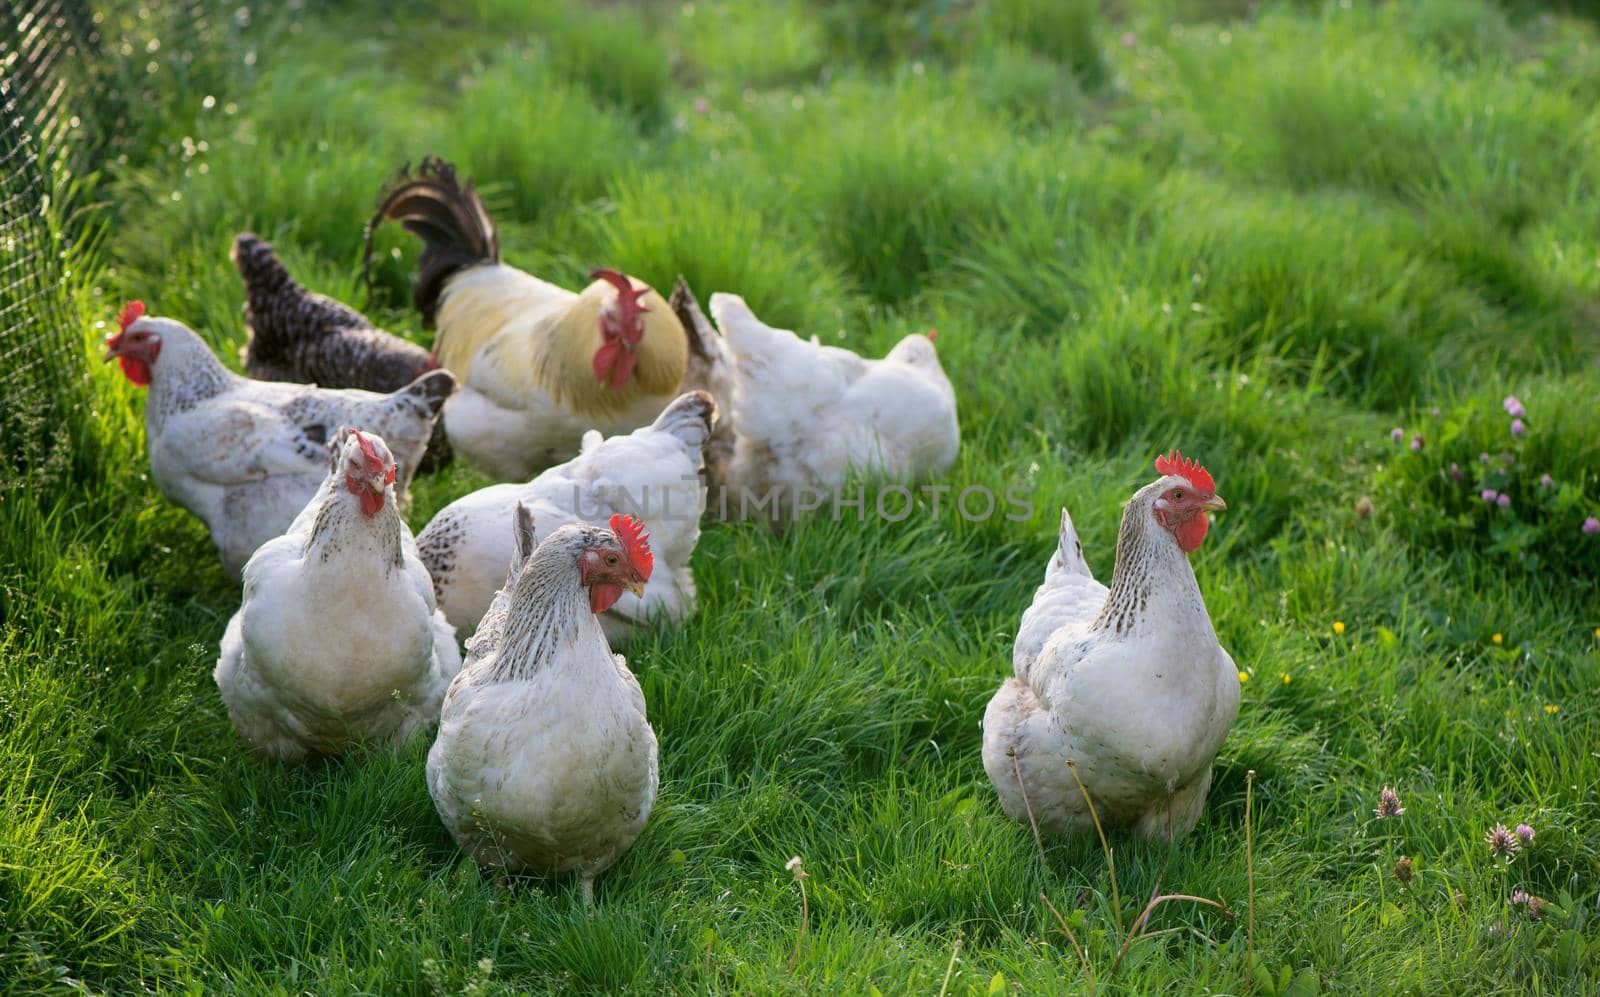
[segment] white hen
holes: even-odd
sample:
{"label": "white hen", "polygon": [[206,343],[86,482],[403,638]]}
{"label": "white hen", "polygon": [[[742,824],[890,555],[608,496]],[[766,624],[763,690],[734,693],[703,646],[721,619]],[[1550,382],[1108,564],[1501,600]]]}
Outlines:
{"label": "white hen", "polygon": [[777,515],[791,515],[803,494],[832,493],[842,486],[851,470],[898,481],[912,481],[943,473],[954,463],[960,447],[954,390],[940,365],[931,335],[908,335],[880,360],[869,360],[842,348],[821,345],[760,322],[740,296],[717,292],[710,299],[710,311],[722,333],[720,344],[730,359],[725,402],[736,441],[714,499],[720,512],[735,517],[772,510],[763,500],[775,491]]}
{"label": "white hen", "polygon": [[338,437],[333,465],[319,490],[284,535],[263,545],[245,566],[243,604],[227,626],[214,676],[233,723],[256,754],[293,762],[311,754],[334,754],[357,742],[400,744],[435,722],[447,685],[461,667],[453,629],[435,607],[432,586],[394,502],[395,462],[381,437],[353,431]]}
{"label": "white hen", "polygon": [[594,879],[632,845],[647,821],[658,786],[657,741],[646,717],[643,693],[622,657],[611,652],[596,617],[628,589],[637,595],[652,572],[648,538],[638,520],[613,516],[611,528],[565,525],[535,547],[534,524],[524,505],[515,512],[515,556],[508,579],[469,644],[469,660],[449,689],[441,713],[440,728],[426,765],[429,789],[442,820],[464,850],[485,868],[580,874],[585,900],[592,904]]}
{"label": "white hen", "polygon": [[229,573],[236,575],[260,544],[283,533],[323,482],[327,466],[327,444],[342,427],[359,426],[387,439],[399,466],[394,490],[403,496],[428,442],[440,409],[456,384],[448,371],[431,371],[395,393],[321,389],[313,385],[252,380],[228,371],[194,331],[172,319],[143,317],[143,304],[134,301],[122,313],[119,332],[108,339],[106,359],[118,358],[129,381],[150,388],[146,406],[147,443],[153,480],[163,495],[204,521]]}
{"label": "white hen", "polygon": [[1091,816],[1067,762],[1073,761],[1104,825],[1133,825],[1138,835],[1171,838],[1189,832],[1198,818],[1211,782],[1212,761],[1234,720],[1240,695],[1236,666],[1218,643],[1187,556],[1201,544],[1208,528],[1207,511],[1225,508],[1207,471],[1176,454],[1156,461],[1161,478],[1139,490],[1127,504],[1121,523],[1110,590],[1091,577],[1069,516],[1063,511],[1058,549],[1021,624],[1014,651],[1014,674],[991,700],[984,717],[983,762],[1005,811],[1020,822],[1035,821],[1042,833],[1092,830]]}
{"label": "white hen", "polygon": [[496,484],[465,496],[442,509],[418,535],[419,551],[433,578],[441,609],[460,633],[472,633],[505,576],[508,559],[504,529],[518,503],[527,505],[543,537],[570,523],[604,524],[616,513],[636,514],[650,525],[656,568],[641,596],[626,594],[600,618],[608,639],[620,644],[652,617],[679,623],[693,612],[697,598],[690,560],[698,540],[706,490],[701,480],[702,452],[717,412],[708,394],[696,390],[678,397],[652,423],[629,434],[602,439],[597,431],[586,433],[581,455],[522,484]]}

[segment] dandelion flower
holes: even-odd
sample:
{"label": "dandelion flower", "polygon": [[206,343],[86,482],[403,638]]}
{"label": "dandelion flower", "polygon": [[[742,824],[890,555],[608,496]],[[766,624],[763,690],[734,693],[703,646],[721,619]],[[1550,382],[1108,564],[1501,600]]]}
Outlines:
{"label": "dandelion flower", "polygon": [[1402,815],[1406,812],[1395,790],[1391,787],[1385,786],[1381,791],[1378,806],[1374,812],[1376,817],[1383,819],[1395,817]]}
{"label": "dandelion flower", "polygon": [[1291,681],[1290,673],[1284,672],[1280,674],[1280,678],[1283,685],[1288,685]]}
{"label": "dandelion flower", "polygon": [[1345,632],[1345,625],[1343,621],[1335,620],[1332,625],[1333,633],[1341,635]]}
{"label": "dandelion flower", "polygon": [[1501,508],[1508,508],[1511,503],[1509,496],[1501,492],[1496,499],[1496,504]]}
{"label": "dandelion flower", "polygon": [[1242,670],[1238,672],[1238,678],[1241,684],[1248,682],[1250,677],[1248,673]]}
{"label": "dandelion flower", "polygon": [[1546,714],[1554,715],[1560,712],[1560,706],[1556,704],[1547,704],[1542,708]]}
{"label": "dandelion flower", "polygon": [[1503,644],[1503,634],[1498,632],[1493,634],[1491,639],[1494,644],[1499,645]]}
{"label": "dandelion flower", "polygon": [[1404,438],[1404,433],[1403,429],[1399,427],[1394,427],[1390,433],[1390,437],[1393,442],[1399,444]]}
{"label": "dandelion flower", "polygon": [[1503,407],[1506,412],[1514,418],[1520,418],[1525,415],[1525,410],[1522,403],[1514,396],[1507,396],[1503,401]]}
{"label": "dandelion flower", "polygon": [[1484,489],[1481,493],[1482,500],[1487,503],[1492,503],[1496,502],[1499,496],[1495,490],[1491,489]]}
{"label": "dandelion flower", "polygon": [[1589,535],[1600,534],[1600,520],[1592,516],[1586,518],[1583,523],[1581,529],[1582,533]]}
{"label": "dandelion flower", "polygon": [[785,869],[791,872],[795,880],[799,881],[808,878],[808,874],[804,871],[802,858],[797,855],[790,858],[786,864]]}
{"label": "dandelion flower", "polygon": [[1485,833],[1484,839],[1493,857],[1510,859],[1516,854],[1520,847],[1519,841],[1513,832],[1509,830],[1502,824],[1497,824]]}
{"label": "dandelion flower", "polygon": [[1535,830],[1525,823],[1519,823],[1513,831],[1523,846],[1531,845],[1535,837]]}

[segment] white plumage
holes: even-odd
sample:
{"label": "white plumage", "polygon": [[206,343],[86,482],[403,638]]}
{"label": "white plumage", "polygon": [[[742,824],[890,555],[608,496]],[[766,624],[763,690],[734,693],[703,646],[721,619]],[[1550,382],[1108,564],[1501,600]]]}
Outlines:
{"label": "white plumage", "polygon": [[604,607],[606,589],[639,588],[650,570],[639,570],[637,553],[612,529],[567,524],[538,544],[525,506],[516,507],[515,553],[507,581],[469,643],[469,658],[445,697],[438,734],[427,761],[428,785],[440,817],[465,852],[487,868],[579,874],[587,901],[593,902],[593,880],[629,848],[643,829],[655,799],[658,781],[657,740],[646,718],[643,694],[621,655],[611,653],[594,610]]}
{"label": "white plumage", "polygon": [[428,442],[441,406],[454,388],[454,378],[446,371],[432,371],[391,395],[357,390],[321,389],[313,385],[251,380],[228,371],[195,332],[178,322],[162,318],[132,318],[110,342],[107,358],[120,357],[131,380],[149,384],[146,412],[147,442],[153,480],[164,495],[205,522],[226,569],[235,576],[260,544],[283,533],[322,483],[327,467],[327,444],[343,426],[360,426],[386,438],[399,464],[396,492],[403,496]]}
{"label": "white plumage", "polygon": [[509,556],[505,527],[518,503],[526,505],[542,538],[571,523],[605,524],[614,513],[635,514],[650,527],[656,566],[641,598],[626,594],[600,618],[609,641],[623,643],[637,626],[657,617],[677,624],[694,612],[696,593],[690,560],[698,541],[706,491],[701,479],[702,451],[717,412],[708,394],[697,391],[678,396],[651,424],[627,434],[602,439],[596,430],[586,434],[580,456],[545,471],[528,483],[494,485],[465,496],[442,509],[418,535],[419,550],[433,577],[441,609],[460,633],[472,633],[505,577]]}
{"label": "white plumage", "polygon": [[1091,576],[1070,518],[1063,510],[1058,548],[1021,624],[1014,650],[1013,675],[992,699],[984,716],[983,761],[1005,811],[1020,822],[1034,820],[1045,834],[1092,830],[1088,808],[1067,764],[1072,759],[1104,825],[1131,825],[1143,836],[1175,837],[1190,830],[1200,814],[1211,781],[1212,761],[1232,724],[1240,701],[1237,668],[1216,638],[1184,547],[1195,549],[1204,536],[1206,510],[1224,507],[1209,488],[1210,476],[1168,474],[1134,494],[1123,516],[1111,589]]}
{"label": "white plumage", "polygon": [[393,487],[395,463],[380,436],[350,432],[337,439],[334,464],[316,493],[285,534],[262,545],[245,566],[243,603],[227,627],[214,676],[232,720],[255,754],[293,761],[311,754],[334,754],[357,742],[400,744],[436,721],[444,691],[461,666],[454,630],[436,609],[431,581],[395,505]]}
{"label": "white plumage", "polygon": [[710,297],[710,311],[721,332],[720,347],[726,351],[726,402],[735,439],[734,450],[720,481],[727,490],[727,514],[734,516],[750,513],[745,496],[760,497],[777,488],[783,513],[803,488],[830,494],[842,486],[851,470],[896,481],[912,481],[940,474],[952,467],[960,449],[955,396],[930,336],[908,335],[880,360],[865,359],[848,350],[820,344],[763,324],[738,295],[719,293]]}

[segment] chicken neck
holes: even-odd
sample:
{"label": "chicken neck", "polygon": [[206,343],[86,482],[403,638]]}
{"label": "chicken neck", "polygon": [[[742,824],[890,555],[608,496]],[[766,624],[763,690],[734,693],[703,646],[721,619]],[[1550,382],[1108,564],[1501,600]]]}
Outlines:
{"label": "chicken neck", "polygon": [[538,547],[514,584],[509,611],[496,659],[494,677],[496,681],[526,680],[546,667],[572,657],[572,653],[587,644],[598,644],[606,661],[610,659],[609,647],[580,580],[577,547],[546,542]]}
{"label": "chicken neck", "polygon": [[1153,514],[1153,505],[1158,493],[1156,486],[1146,486],[1129,501],[1119,528],[1115,565],[1105,604],[1091,629],[1119,637],[1134,636],[1151,629],[1193,629],[1214,637],[1204,602],[1188,558],[1171,534],[1158,525]]}

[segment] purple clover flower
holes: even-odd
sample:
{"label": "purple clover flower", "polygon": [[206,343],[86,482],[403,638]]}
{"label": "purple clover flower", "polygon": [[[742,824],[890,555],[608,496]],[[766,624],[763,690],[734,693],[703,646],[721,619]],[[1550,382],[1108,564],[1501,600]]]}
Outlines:
{"label": "purple clover flower", "polygon": [[1404,433],[1403,429],[1399,427],[1394,427],[1390,433],[1390,437],[1393,442],[1399,444],[1404,438]]}
{"label": "purple clover flower", "polygon": [[1508,414],[1515,418],[1519,418],[1525,415],[1525,410],[1523,404],[1513,395],[1508,395],[1503,401],[1503,407]]}
{"label": "purple clover flower", "polygon": [[1487,503],[1495,503],[1499,497],[1498,493],[1492,489],[1484,489],[1481,493],[1481,499]]}
{"label": "purple clover flower", "polygon": [[1374,812],[1377,818],[1382,819],[1400,816],[1406,812],[1395,790],[1391,787],[1385,786],[1381,791],[1378,806]]}
{"label": "purple clover flower", "polygon": [[1510,897],[1510,904],[1515,907],[1523,906],[1529,903],[1530,899],[1530,895],[1524,889],[1518,889],[1513,891]]}
{"label": "purple clover flower", "polygon": [[1550,474],[1546,473],[1540,478],[1540,487],[1543,489],[1548,489],[1554,487],[1554,479]]}
{"label": "purple clover flower", "polygon": [[1513,831],[1523,846],[1531,845],[1535,837],[1535,830],[1525,823],[1519,823]]}
{"label": "purple clover flower", "polygon": [[1415,434],[1410,441],[1409,447],[1412,452],[1419,452],[1424,449],[1425,443],[1423,436],[1419,434]]}
{"label": "purple clover flower", "polygon": [[1510,859],[1516,854],[1520,847],[1520,843],[1514,833],[1506,828],[1503,824],[1497,824],[1485,832],[1484,839],[1493,857]]}
{"label": "purple clover flower", "polygon": [[1501,492],[1496,499],[1496,504],[1501,508],[1508,508],[1511,503],[1509,496]]}
{"label": "purple clover flower", "polygon": [[1463,482],[1466,477],[1465,473],[1457,463],[1452,462],[1449,469],[1448,474],[1452,481],[1459,483]]}
{"label": "purple clover flower", "polygon": [[1519,437],[1525,432],[1526,428],[1525,424],[1521,418],[1514,418],[1510,426],[1510,431],[1513,436]]}
{"label": "purple clover flower", "polygon": [[1581,529],[1582,533],[1589,535],[1600,534],[1600,520],[1592,516],[1586,518],[1583,523]]}

